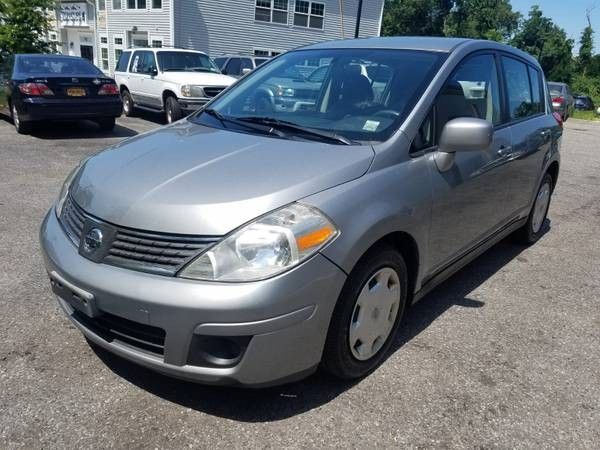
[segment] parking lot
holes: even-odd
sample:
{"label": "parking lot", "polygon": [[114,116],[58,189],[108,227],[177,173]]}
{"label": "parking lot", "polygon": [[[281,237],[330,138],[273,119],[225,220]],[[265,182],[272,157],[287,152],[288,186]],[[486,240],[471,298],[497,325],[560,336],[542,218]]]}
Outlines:
{"label": "parking lot", "polygon": [[104,147],[161,125],[157,117],[121,118],[113,133],[100,133],[93,124],[54,124],[38,129],[33,136],[18,136],[9,122],[0,119],[0,423],[0,448],[63,448],[302,447],[332,446],[362,448],[399,446],[422,447],[446,447],[597,448],[600,441],[600,191],[600,124],[571,120],[566,125],[560,178],[550,210],[549,232],[531,249],[506,242],[500,243],[410,309],[390,358],[373,374],[358,383],[342,383],[319,373],[299,383],[263,390],[206,387],[165,378],[91,347],[63,315],[50,291],[39,248],[38,229],[43,217],[56,197],[65,176],[80,159]]}

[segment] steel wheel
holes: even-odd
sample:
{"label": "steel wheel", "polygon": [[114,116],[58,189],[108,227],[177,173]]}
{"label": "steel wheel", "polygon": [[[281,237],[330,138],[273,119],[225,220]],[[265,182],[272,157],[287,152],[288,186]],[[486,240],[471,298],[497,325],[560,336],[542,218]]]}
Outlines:
{"label": "steel wheel", "polygon": [[532,220],[532,230],[534,233],[538,233],[542,226],[545,219],[550,200],[551,190],[550,184],[546,181],[541,187],[537,195],[533,211]]}
{"label": "steel wheel", "polygon": [[389,267],[385,267],[376,271],[363,287],[357,299],[351,318],[349,330],[349,342],[351,353],[357,360],[364,361],[370,359],[379,352],[388,338],[394,326],[399,309],[401,294],[399,277],[395,270]]}

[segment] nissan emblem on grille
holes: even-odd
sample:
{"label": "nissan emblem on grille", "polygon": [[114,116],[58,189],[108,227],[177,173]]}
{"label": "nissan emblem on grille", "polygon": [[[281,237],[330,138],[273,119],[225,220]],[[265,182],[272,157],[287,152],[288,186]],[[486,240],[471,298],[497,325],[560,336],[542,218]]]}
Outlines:
{"label": "nissan emblem on grille", "polygon": [[85,252],[90,253],[95,251],[102,246],[103,239],[103,235],[101,230],[97,228],[91,228],[87,233],[84,238],[83,248]]}

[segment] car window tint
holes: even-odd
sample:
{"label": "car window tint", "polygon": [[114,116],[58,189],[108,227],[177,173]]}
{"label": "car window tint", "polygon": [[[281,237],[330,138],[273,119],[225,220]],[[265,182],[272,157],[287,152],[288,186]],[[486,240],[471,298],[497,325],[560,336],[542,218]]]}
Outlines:
{"label": "car window tint", "polygon": [[222,70],[225,62],[226,62],[227,58],[223,57],[218,57],[213,59],[218,68]]}
{"label": "car window tint", "polygon": [[139,73],[143,67],[143,53],[138,51],[136,51],[133,55],[133,57],[130,64],[130,72],[135,73]]}
{"label": "car window tint", "polygon": [[241,58],[240,64],[241,68],[241,70],[246,69],[253,69],[253,67],[252,60],[249,58]]}
{"label": "car window tint", "polygon": [[226,74],[231,75],[240,75],[241,73],[241,63],[240,58],[231,58],[227,64],[226,69]]}
{"label": "car window tint", "polygon": [[125,72],[127,69],[127,64],[132,53],[128,51],[124,51],[120,56],[116,66],[115,71],[120,72]]}
{"label": "car window tint", "polygon": [[255,62],[256,66],[257,67],[263,64],[268,61],[268,59],[262,58],[255,58]]}
{"label": "car window tint", "polygon": [[18,58],[17,69],[19,73],[30,75],[56,74],[75,75],[95,75],[93,76],[103,75],[102,71],[85,59],[81,58],[72,57],[50,56],[46,57],[42,56],[22,56]]}
{"label": "car window tint", "polygon": [[529,72],[532,94],[532,100],[533,104],[532,107],[532,111],[537,113],[544,112],[544,107],[541,96],[542,89],[542,85],[541,78],[539,71],[529,66]]}
{"label": "car window tint", "polygon": [[157,67],[155,54],[152,52],[146,52],[145,61],[145,72],[148,73],[152,71],[152,70],[156,70]]}
{"label": "car window tint", "polygon": [[499,124],[501,120],[499,85],[494,55],[479,55],[469,58],[461,63],[454,73],[447,81],[440,93],[436,102],[437,120],[437,133],[438,137],[447,122],[456,118],[467,117],[484,119],[493,124]]}
{"label": "car window tint", "polygon": [[521,119],[532,115],[538,112],[533,103],[531,88],[529,80],[528,67],[526,64],[515,59],[503,56],[502,58],[507,90],[509,113],[511,119]]}

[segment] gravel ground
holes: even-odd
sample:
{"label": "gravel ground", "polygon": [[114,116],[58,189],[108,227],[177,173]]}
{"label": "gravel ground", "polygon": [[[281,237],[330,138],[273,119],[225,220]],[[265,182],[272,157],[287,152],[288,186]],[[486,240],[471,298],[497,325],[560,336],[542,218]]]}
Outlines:
{"label": "gravel ground", "polygon": [[60,312],[50,290],[41,260],[37,234],[40,222],[56,196],[64,177],[81,158],[118,140],[159,126],[154,118],[120,119],[114,134],[99,134],[91,124],[50,125],[33,136],[18,136],[10,124],[0,119],[0,374],[0,448],[49,448],[316,447],[329,446],[363,448],[399,446],[440,447],[598,448],[600,444],[600,150],[600,124],[569,120],[563,145],[561,176],[550,211],[550,230],[535,246],[525,249],[504,241],[476,260],[410,310],[393,354],[372,376],[350,385],[319,374],[291,385],[259,391],[208,387],[168,379],[126,362],[91,346]]}

